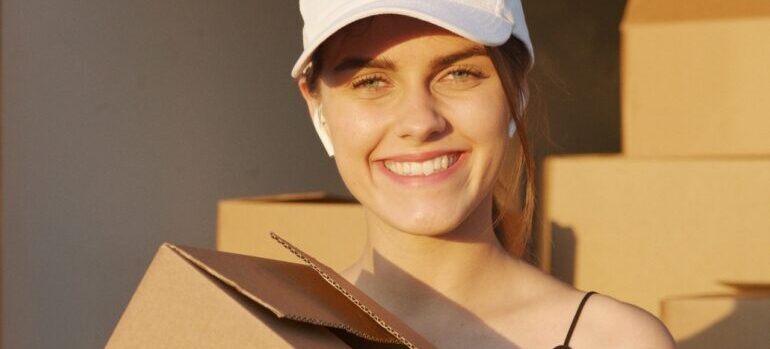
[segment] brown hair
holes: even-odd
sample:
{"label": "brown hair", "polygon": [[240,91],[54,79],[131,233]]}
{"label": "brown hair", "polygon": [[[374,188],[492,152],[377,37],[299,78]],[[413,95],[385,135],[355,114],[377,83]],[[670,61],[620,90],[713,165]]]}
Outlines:
{"label": "brown hair", "polygon": [[[515,123],[517,127],[516,136],[508,145],[505,158],[493,193],[494,199],[493,213],[496,236],[503,246],[518,258],[523,256],[532,231],[535,207],[535,161],[531,145],[528,139],[527,118],[528,120],[527,106],[530,95],[530,90],[527,78],[531,64],[531,57],[524,43],[513,36],[501,46],[486,48],[499,76]],[[524,191],[522,192],[522,176],[526,172]]]}
{"label": "brown hair", "polygon": [[[531,233],[535,204],[535,163],[533,153],[527,135],[527,115],[526,108],[529,97],[529,85],[527,79],[531,63],[531,57],[524,43],[512,36],[507,42],[500,46],[487,48],[488,53],[500,77],[514,121],[517,127],[516,137],[509,142],[498,179],[494,189],[493,222],[497,239],[509,252],[518,257],[523,257]],[[315,91],[323,63],[321,62],[323,44],[312,54],[311,63],[299,78],[305,78],[310,91]],[[522,167],[526,172],[526,180],[524,189],[522,193]]]}

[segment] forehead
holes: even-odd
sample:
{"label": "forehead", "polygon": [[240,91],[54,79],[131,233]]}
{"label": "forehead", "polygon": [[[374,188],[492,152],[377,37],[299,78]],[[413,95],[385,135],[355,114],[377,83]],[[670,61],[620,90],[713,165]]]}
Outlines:
{"label": "forehead", "polygon": [[406,16],[396,15],[379,15],[363,19],[346,26],[324,42],[321,54],[324,65],[328,67],[345,58],[351,56],[372,58],[388,52],[403,48],[407,52],[421,45],[431,45],[431,50],[442,49],[452,51],[458,48],[477,46],[478,44],[436,25]]}

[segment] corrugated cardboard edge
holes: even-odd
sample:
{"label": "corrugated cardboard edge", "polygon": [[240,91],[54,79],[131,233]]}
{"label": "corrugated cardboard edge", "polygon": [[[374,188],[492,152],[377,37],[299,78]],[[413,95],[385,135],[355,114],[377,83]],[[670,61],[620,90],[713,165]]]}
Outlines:
{"label": "corrugated cardboard edge", "polygon": [[[340,284],[336,279],[329,274],[332,270],[320,263],[312,257],[303,252],[273,232],[270,232],[270,236],[307,264],[321,276],[326,281],[373,319],[378,324],[389,333],[399,340],[403,344],[412,349],[422,348],[423,349],[434,348],[430,343],[415,332],[407,327],[402,328],[397,330],[373,311],[347,289]],[[386,312],[386,309],[377,309],[381,312]],[[404,336],[401,332],[411,332]],[[374,302],[369,299],[368,301]]]}
{"label": "corrugated cardboard edge", "polygon": [[236,282],[226,277],[217,271],[188,253],[181,247],[168,243],[162,245],[169,248],[183,258],[225,284],[231,287],[241,294],[274,313],[277,317],[333,328],[341,329],[359,337],[375,342],[395,344],[401,343],[400,339],[390,340],[386,338],[374,337],[366,333],[361,332],[341,323],[332,323],[308,317],[291,315],[283,313],[244,288]]}

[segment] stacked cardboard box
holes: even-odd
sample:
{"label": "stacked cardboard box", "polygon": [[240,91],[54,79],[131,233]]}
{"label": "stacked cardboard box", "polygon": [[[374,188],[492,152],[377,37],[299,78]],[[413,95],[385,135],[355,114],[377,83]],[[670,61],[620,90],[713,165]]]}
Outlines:
{"label": "stacked cardboard box", "polygon": [[545,161],[545,180],[544,215],[548,223],[544,235],[552,249],[541,251],[546,268],[580,288],[595,289],[633,303],[657,314],[659,301],[665,296],[727,291],[715,281],[724,280],[752,283],[770,279],[770,196],[770,161],[757,159],[723,159],[636,158],[619,155],[551,157]]}
{"label": "stacked cardboard box", "polygon": [[768,96],[770,77],[770,1],[764,0],[630,0],[622,26],[622,139],[624,154],[658,156],[665,155],[770,155],[770,100]]}
{"label": "stacked cardboard box", "polygon": [[237,254],[166,244],[161,246],[106,345],[108,349],[129,348],[400,348],[433,348],[427,341],[332,270],[273,233],[273,238],[293,253],[306,264],[299,264]]}
{"label": "stacked cardboard box", "polygon": [[[434,348],[424,338],[334,271],[352,263],[361,253],[365,242],[363,209],[357,203],[319,193],[305,193],[226,200],[220,202],[217,244],[220,249],[241,252],[236,253],[165,244],[161,246],[110,337],[106,348],[350,348]],[[334,263],[335,267],[324,265],[272,231],[279,231],[300,246],[312,246],[314,254]]]}
{"label": "stacked cardboard box", "polygon": [[[770,146],[770,68],[770,2],[763,0],[712,1],[630,0],[622,23],[622,132],[623,154],[551,157],[545,161],[541,252],[542,267],[579,288],[596,290],[640,306],[661,317],[682,346],[691,343],[699,348],[746,348],[758,346],[721,345],[715,340],[699,340],[716,334],[730,339],[734,319],[768,319],[767,293],[739,293],[719,283],[726,280],[743,285],[770,284]],[[755,331],[742,331],[742,343],[767,343],[767,330],[755,327]],[[729,313],[730,322],[694,322],[685,319],[716,319],[720,311]],[[749,303],[750,312],[740,310]]]}
{"label": "stacked cardboard box", "polygon": [[766,347],[770,341],[770,332],[767,327],[770,322],[770,283],[757,290],[748,290],[744,287],[740,287],[730,294],[694,295],[679,297],[671,297],[664,300],[662,304],[662,319],[669,327],[674,337],[679,343],[678,348],[683,349],[722,348],[759,348]]}
{"label": "stacked cardboard box", "polygon": [[273,196],[242,198],[223,200],[219,203],[216,246],[218,250],[286,261],[292,261],[291,256],[270,240],[267,233],[271,231],[277,232],[301,246],[312,246],[312,254],[336,270],[340,270],[350,265],[361,255],[366,240],[364,214],[361,205],[349,199],[338,198],[322,193],[300,193]]}

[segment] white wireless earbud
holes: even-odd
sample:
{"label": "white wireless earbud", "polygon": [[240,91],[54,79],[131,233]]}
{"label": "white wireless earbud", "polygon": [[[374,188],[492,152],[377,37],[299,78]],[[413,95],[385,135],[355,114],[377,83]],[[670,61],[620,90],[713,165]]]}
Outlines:
{"label": "white wireless earbud", "polygon": [[[517,107],[518,115],[520,116],[524,115],[528,102],[528,93],[523,89],[519,91],[519,99]],[[512,139],[517,129],[515,121],[512,115],[508,127],[508,137]]]}
{"label": "white wireless earbud", "polygon": [[312,118],[313,124],[318,135],[325,149],[330,157],[334,156],[334,151],[332,143],[330,138],[325,128],[325,120],[321,110],[321,104],[315,110]]}
{"label": "white wireless earbud", "polygon": [[515,121],[512,116],[510,122],[509,120],[508,131],[508,138],[513,138],[513,137],[517,129]]}

